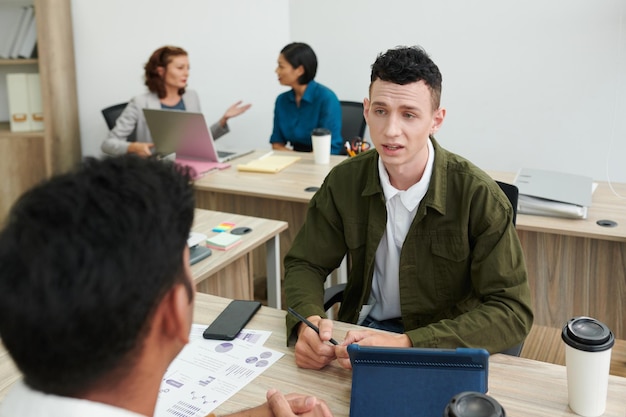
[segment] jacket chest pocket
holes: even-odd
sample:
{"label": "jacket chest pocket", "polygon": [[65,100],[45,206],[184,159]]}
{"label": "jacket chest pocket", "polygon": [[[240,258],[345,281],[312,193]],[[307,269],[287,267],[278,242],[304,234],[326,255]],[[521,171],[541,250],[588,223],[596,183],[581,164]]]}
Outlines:
{"label": "jacket chest pocket", "polygon": [[430,247],[432,264],[432,277],[438,299],[448,301],[457,301],[467,295],[471,287],[470,272],[470,248],[468,240],[466,236],[439,235],[432,238]]}

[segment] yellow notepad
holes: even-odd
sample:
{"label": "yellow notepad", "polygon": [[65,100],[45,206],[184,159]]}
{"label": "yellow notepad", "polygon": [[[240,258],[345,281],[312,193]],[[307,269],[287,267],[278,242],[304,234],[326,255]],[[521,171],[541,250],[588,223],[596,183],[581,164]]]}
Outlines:
{"label": "yellow notepad", "polygon": [[251,161],[245,164],[236,165],[239,171],[259,172],[268,173],[276,173],[301,159],[301,156],[293,156],[272,155]]}

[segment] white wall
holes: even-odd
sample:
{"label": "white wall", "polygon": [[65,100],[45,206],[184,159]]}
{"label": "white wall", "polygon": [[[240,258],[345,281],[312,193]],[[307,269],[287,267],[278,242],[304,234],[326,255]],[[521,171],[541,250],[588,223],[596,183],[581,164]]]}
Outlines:
{"label": "white wall", "polygon": [[274,71],[279,51],[289,41],[288,0],[108,0],[104,1],[84,0],[72,0],[72,8],[80,124],[83,155],[100,155],[100,145],[107,133],[107,128],[100,111],[107,106],[128,100],[133,96],[146,91],[143,81],[143,66],[153,51],[162,45],[171,44],[185,48],[189,53],[191,68],[189,87],[199,93],[203,111],[209,124],[219,119],[228,106],[238,100],[253,103],[252,108],[243,115],[230,121],[231,133],[220,140],[227,146],[242,142],[258,148],[269,147],[274,101],[277,95],[285,89],[278,84]]}
{"label": "white wall", "polygon": [[100,142],[107,132],[100,110],[107,105],[123,101],[143,91],[142,67],[151,52],[164,43],[180,45],[189,50],[192,69],[189,87],[199,91],[205,115],[211,121],[218,119],[228,105],[240,98],[254,104],[248,113],[231,121],[232,132],[221,140],[268,148],[275,96],[283,91],[273,71],[279,50],[290,41],[309,42],[319,57],[318,81],[331,87],[342,100],[362,100],[367,94],[370,66],[378,53],[397,45],[422,44],[439,66],[444,76],[443,104],[449,113],[437,137],[444,146],[469,158],[484,169],[514,171],[521,167],[544,168],[589,175],[599,180],[607,180],[607,162],[611,180],[626,182],[626,4],[621,0],[526,0],[522,2],[503,2],[499,0],[387,0],[383,3],[371,0],[72,0],[80,118],[84,155],[99,154]]}
{"label": "white wall", "polygon": [[607,158],[611,180],[626,182],[626,6],[625,0],[526,0],[522,1],[478,0],[388,0],[384,1],[290,0],[291,40],[308,42],[316,51],[320,65],[317,79],[333,89],[342,100],[362,100],[368,93],[370,66],[378,53],[398,45],[422,45],[438,65],[444,78],[442,103],[448,110],[447,118],[437,137],[442,145],[468,158],[485,169],[515,171],[522,167],[552,169],[588,175],[600,180],[607,180]]}

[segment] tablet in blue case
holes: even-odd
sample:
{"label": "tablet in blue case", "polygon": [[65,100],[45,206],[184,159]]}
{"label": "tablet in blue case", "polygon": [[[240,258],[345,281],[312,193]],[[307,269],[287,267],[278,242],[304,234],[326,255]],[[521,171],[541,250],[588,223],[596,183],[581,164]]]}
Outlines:
{"label": "tablet in blue case", "polygon": [[441,416],[446,405],[453,396],[464,391],[471,391],[486,393],[488,388],[488,365],[489,353],[483,349],[466,348],[448,349],[368,347],[353,344],[347,347],[353,369],[350,409],[350,417],[379,417],[383,416],[406,417],[436,417]]}

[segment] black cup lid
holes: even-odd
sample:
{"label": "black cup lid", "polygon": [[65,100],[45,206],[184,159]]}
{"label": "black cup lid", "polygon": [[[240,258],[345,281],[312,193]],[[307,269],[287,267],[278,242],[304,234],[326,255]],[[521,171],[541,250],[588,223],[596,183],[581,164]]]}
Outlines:
{"label": "black cup lid", "polygon": [[315,136],[322,136],[331,134],[330,130],[329,130],[325,128],[316,128],[314,129],[313,129],[311,134]]}
{"label": "black cup lid", "polygon": [[494,399],[482,393],[468,391],[460,393],[454,396],[447,405],[443,415],[445,417],[505,417],[506,413],[500,404]]}
{"label": "black cup lid", "polygon": [[614,335],[605,324],[593,318],[581,316],[570,319],[564,327],[562,331],[562,338],[565,343],[576,349],[591,352],[597,352],[610,349],[614,344]]}

